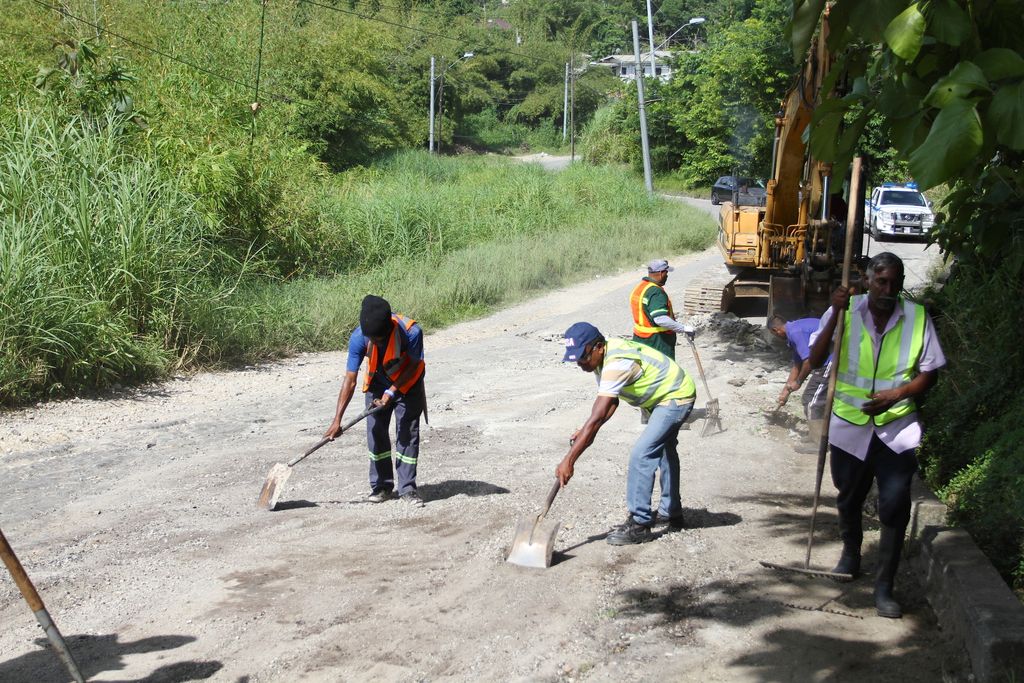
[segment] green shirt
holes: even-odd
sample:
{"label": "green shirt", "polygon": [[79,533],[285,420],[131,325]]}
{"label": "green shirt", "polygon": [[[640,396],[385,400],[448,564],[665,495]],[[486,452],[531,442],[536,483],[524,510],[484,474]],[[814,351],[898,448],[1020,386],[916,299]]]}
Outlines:
{"label": "green shirt", "polygon": [[[669,297],[661,286],[648,289],[643,303],[643,307],[649,319],[653,322],[656,316],[669,315]],[[659,351],[675,360],[676,334],[673,330],[655,334],[648,337],[640,337],[634,334],[632,341],[644,344]],[[654,282],[651,278],[645,276],[644,280]]]}

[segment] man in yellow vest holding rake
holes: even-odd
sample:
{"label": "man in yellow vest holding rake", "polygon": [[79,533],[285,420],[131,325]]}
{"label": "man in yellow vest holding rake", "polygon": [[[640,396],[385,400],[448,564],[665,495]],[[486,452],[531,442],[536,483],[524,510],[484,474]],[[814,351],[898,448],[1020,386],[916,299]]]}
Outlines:
{"label": "man in yellow vest holding rake", "polygon": [[946,363],[932,320],[921,306],[901,297],[904,278],[903,262],[893,254],[885,251],[872,258],[867,269],[867,295],[851,296],[852,291],[841,287],[832,295],[832,306],[822,318],[812,342],[810,365],[818,368],[830,353],[839,314],[845,317],[838,361],[832,368],[838,374],[829,431],[832,480],[838,490],[837,505],[843,550],[834,572],[857,576],[860,571],[862,532],[862,507],[873,480],[877,480],[881,529],[874,592],[877,613],[882,617],[901,618],[902,611],[892,592],[911,508],[910,484],[917,469],[915,450],[920,445],[922,431],[915,401],[935,383],[937,370]]}

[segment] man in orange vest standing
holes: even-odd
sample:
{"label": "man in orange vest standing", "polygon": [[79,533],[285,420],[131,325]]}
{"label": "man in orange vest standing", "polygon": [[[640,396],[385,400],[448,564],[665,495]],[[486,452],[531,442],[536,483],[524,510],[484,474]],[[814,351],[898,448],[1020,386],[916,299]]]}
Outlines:
{"label": "man in orange vest standing", "polygon": [[633,290],[630,297],[630,307],[634,324],[633,341],[647,345],[663,353],[674,360],[677,334],[694,334],[694,328],[675,321],[672,305],[664,286],[668,278],[668,273],[674,270],[665,259],[655,259],[648,264],[648,275],[641,280]]}
{"label": "man in orange vest standing", "polygon": [[[363,387],[366,408],[379,404],[385,408],[367,417],[367,434],[370,459],[369,480],[371,491],[366,500],[377,504],[396,496],[394,470],[398,473],[397,494],[403,501],[420,508],[424,503],[417,490],[416,481],[419,441],[419,421],[426,408],[422,331],[416,321],[401,315],[393,314],[389,303],[384,298],[368,295],[362,302],[359,325],[350,337],[346,372],[339,395],[334,419],[324,436],[332,438],[338,436],[343,415],[354,393],[358,372],[363,360],[367,358],[367,368]],[[396,440],[394,453],[389,432],[392,413],[396,420]],[[393,467],[392,456],[397,464]]]}

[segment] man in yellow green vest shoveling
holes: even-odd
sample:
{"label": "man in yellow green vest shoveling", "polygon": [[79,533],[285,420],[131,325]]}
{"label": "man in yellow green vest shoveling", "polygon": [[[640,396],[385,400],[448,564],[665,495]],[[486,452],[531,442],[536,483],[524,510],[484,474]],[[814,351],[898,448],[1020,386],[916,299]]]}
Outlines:
{"label": "man in yellow green vest shoveling", "polygon": [[[611,545],[629,545],[653,540],[652,527],[659,517],[668,520],[671,529],[682,529],[682,509],[679,490],[680,472],[677,448],[679,430],[694,404],[696,393],[693,381],[682,368],[666,355],[646,345],[617,338],[605,338],[597,328],[587,322],[578,322],[566,330],[564,362],[574,362],[584,371],[596,375],[598,394],[587,422],[572,436],[570,449],[556,468],[557,477],[564,487],[574,474],[574,463],[591,444],[602,425],[612,417],[621,399],[634,406],[650,411],[650,419],[631,451],[627,477],[627,504],[630,514],[625,524],[611,531],[606,540]],[[669,464],[662,470],[660,506],[656,513],[651,506],[655,473],[663,459]]]}
{"label": "man in yellow green vest shoveling", "polygon": [[903,615],[901,607],[894,597],[893,588],[911,508],[910,484],[918,466],[915,452],[920,443],[922,430],[915,401],[935,383],[937,371],[946,362],[932,321],[922,306],[900,296],[905,278],[902,260],[887,251],[872,258],[867,269],[867,294],[857,295],[842,286],[833,293],[832,306],[821,319],[817,333],[811,337],[810,366],[819,367],[828,356],[836,331],[838,315],[845,316],[838,362],[833,364],[833,372],[837,372],[835,396],[829,426],[832,480],[838,490],[837,505],[843,549],[834,573],[858,575],[860,571],[862,533],[862,507],[873,480],[877,480],[881,528],[874,592],[877,614],[895,619]]}

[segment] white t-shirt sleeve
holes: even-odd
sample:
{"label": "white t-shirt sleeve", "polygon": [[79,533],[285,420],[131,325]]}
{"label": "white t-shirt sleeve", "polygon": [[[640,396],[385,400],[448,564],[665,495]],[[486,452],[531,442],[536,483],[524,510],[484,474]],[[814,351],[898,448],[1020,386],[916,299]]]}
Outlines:
{"label": "white t-shirt sleeve", "polygon": [[936,370],[946,365],[946,360],[937,335],[931,316],[926,316],[923,346],[922,352],[918,366],[918,370],[922,372]]}
{"label": "white t-shirt sleeve", "polygon": [[598,396],[605,396],[618,397],[621,393],[623,388],[636,381],[642,374],[642,369],[638,363],[629,359],[620,359],[604,363],[598,378]]}

